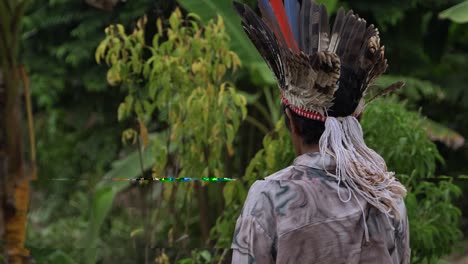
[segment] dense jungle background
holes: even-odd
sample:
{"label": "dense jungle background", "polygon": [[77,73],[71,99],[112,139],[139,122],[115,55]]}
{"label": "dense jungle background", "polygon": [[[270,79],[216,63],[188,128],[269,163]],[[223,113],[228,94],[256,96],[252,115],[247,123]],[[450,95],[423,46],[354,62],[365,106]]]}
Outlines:
{"label": "dense jungle background", "polygon": [[[255,181],[289,165],[294,158],[291,142],[283,121],[277,87],[267,67],[245,35],[230,0],[88,0],[84,1],[64,0],[1,1],[0,16],[2,40],[0,47],[0,103],[4,103],[3,93],[17,85],[21,124],[12,127],[7,114],[1,115],[0,154],[8,153],[8,144],[1,136],[16,134],[23,140],[21,148],[26,173],[21,182],[30,182],[24,257],[37,263],[230,263],[230,244],[236,220],[250,185]],[[367,144],[381,154],[409,191],[406,201],[410,220],[412,263],[466,263],[468,232],[468,143],[468,73],[468,2],[453,0],[351,0],[323,0],[330,14],[335,14],[339,6],[351,9],[379,28],[390,66],[386,74],[375,83],[382,88],[400,79],[406,83],[406,87],[391,96],[376,100],[366,109],[362,122]],[[163,177],[232,178],[238,181],[157,182],[150,179]],[[1,184],[8,186],[8,180],[19,182],[0,162]],[[8,189],[3,189],[4,208],[19,205],[21,199],[8,200]],[[0,253],[6,261],[8,240],[3,239]],[[5,37],[12,27],[16,30],[10,39]],[[256,8],[256,0],[243,1]],[[24,70],[16,74],[17,66]]]}

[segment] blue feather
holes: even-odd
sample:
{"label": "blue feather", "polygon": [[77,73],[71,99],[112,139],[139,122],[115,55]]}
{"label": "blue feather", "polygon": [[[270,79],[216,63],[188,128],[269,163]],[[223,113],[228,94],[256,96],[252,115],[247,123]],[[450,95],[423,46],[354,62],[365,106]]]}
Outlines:
{"label": "blue feather", "polygon": [[273,19],[273,21],[276,21],[276,19],[272,8],[269,2],[269,0],[259,0],[258,3],[259,6],[262,11],[266,11],[266,14],[263,14],[269,18],[267,19]]}
{"label": "blue feather", "polygon": [[298,23],[299,7],[300,9],[299,3],[295,0],[284,0],[284,3],[289,23],[295,39],[298,44],[299,42],[299,27]]}
{"label": "blue feather", "polygon": [[277,40],[285,46],[286,46],[286,43],[278,24],[278,20],[277,20],[272,7],[269,1],[270,0],[258,0],[258,4],[264,18],[268,25],[272,27],[273,28],[269,28],[276,34]]}

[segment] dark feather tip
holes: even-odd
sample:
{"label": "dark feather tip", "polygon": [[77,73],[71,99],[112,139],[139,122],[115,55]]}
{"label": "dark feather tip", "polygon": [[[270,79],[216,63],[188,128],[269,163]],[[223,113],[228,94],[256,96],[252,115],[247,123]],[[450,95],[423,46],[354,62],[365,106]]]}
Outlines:
{"label": "dark feather tip", "polygon": [[243,14],[245,11],[245,5],[242,3],[236,2],[238,1],[234,1],[232,2],[234,7],[237,11],[239,14]]}

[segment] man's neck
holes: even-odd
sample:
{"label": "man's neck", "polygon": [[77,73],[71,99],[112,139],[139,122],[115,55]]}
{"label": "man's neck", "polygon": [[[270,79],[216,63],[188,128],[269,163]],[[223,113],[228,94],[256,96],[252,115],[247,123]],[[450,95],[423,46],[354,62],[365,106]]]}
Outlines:
{"label": "man's neck", "polygon": [[299,149],[299,153],[298,154],[300,155],[313,152],[320,152],[319,145],[301,145]]}

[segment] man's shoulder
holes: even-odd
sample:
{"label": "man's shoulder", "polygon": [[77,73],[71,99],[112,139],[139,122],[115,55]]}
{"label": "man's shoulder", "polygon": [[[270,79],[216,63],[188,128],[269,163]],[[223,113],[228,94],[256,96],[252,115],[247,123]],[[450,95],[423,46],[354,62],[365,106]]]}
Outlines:
{"label": "man's shoulder", "polygon": [[[314,187],[320,180],[318,177],[326,179],[325,173],[317,169],[291,165],[268,176],[263,179],[256,180],[250,187],[248,193],[245,204],[255,204],[259,200],[265,199],[269,201],[271,205],[275,203],[273,197],[277,197],[277,193],[285,193],[285,188],[291,192],[297,191],[298,188],[305,188],[305,185],[309,186],[307,189],[308,193],[314,191]],[[300,181],[310,182],[312,184],[296,184]]]}
{"label": "man's shoulder", "polygon": [[287,181],[294,180],[292,181],[305,180],[305,181],[312,180],[316,180],[317,178],[323,180],[334,181],[334,178],[327,176],[327,172],[325,170],[311,167],[301,166],[296,166],[292,165],[285,168],[264,178],[265,180],[282,181]]}
{"label": "man's shoulder", "polygon": [[288,179],[294,167],[290,166],[271,174],[263,179],[259,179],[254,182],[250,187],[244,204],[244,210],[248,211],[252,210],[255,205],[262,203],[269,206],[273,206],[273,200],[272,196],[277,193],[280,188],[279,184],[284,180]]}
{"label": "man's shoulder", "polygon": [[272,174],[266,177],[265,176],[265,180],[281,180],[290,175],[294,166],[289,166]]}

